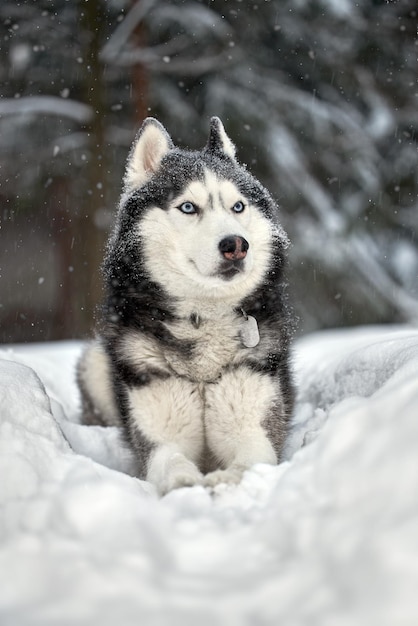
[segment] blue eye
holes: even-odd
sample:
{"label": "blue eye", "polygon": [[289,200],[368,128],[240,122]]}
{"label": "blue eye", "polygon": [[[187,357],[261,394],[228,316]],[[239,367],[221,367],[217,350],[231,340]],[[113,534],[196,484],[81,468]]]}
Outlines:
{"label": "blue eye", "polygon": [[235,203],[235,204],[232,208],[232,210],[236,213],[241,213],[244,211],[245,205],[240,201],[239,201]]}
{"label": "blue eye", "polygon": [[194,204],[188,201],[183,203],[178,207],[183,213],[188,214],[192,214],[197,213],[197,209]]}
{"label": "blue eye", "polygon": [[233,211],[237,213],[239,213],[243,211],[244,209],[244,204],[240,201],[237,201],[233,207]]}

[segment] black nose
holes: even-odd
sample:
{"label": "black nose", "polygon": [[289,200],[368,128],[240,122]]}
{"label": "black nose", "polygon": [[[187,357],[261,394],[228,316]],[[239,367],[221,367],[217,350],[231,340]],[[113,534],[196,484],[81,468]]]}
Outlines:
{"label": "black nose", "polygon": [[249,247],[247,240],[242,237],[236,235],[232,235],[224,238],[220,241],[219,245],[219,249],[221,253],[226,259],[231,260],[239,260],[244,259],[246,255]]}

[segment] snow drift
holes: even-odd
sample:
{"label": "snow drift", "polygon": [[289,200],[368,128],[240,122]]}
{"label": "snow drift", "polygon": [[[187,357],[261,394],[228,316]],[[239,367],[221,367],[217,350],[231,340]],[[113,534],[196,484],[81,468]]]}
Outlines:
{"label": "snow drift", "polygon": [[372,328],[317,334],[299,341],[294,354],[299,390],[298,405],[286,451],[287,461],[279,466],[256,465],[237,487],[219,486],[212,497],[202,486],[179,490],[159,499],[151,485],[132,477],[132,459],[115,428],[86,427],[78,424],[78,394],[74,380],[74,365],[82,344],[68,343],[4,348],[0,353],[0,621],[3,626],[122,624],[219,625],[398,625],[418,624],[418,330],[407,328]]}

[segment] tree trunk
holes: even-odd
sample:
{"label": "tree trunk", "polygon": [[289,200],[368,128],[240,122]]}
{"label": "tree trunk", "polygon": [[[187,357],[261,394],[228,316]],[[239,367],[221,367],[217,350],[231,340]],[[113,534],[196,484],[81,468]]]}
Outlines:
{"label": "tree trunk", "polygon": [[99,227],[100,215],[106,205],[107,193],[107,147],[105,141],[105,122],[106,110],[105,106],[103,68],[99,58],[102,24],[106,17],[104,10],[99,3],[86,1],[81,6],[81,35],[84,40],[83,68],[85,73],[84,84],[84,101],[92,107],[93,117],[90,125],[85,128],[89,141],[88,155],[86,154],[85,176],[81,184],[85,192],[84,198],[74,215],[74,230],[72,288],[72,307],[74,326],[74,336],[84,336],[90,333],[96,308],[102,297],[102,281],[100,271],[106,235],[105,230]]}

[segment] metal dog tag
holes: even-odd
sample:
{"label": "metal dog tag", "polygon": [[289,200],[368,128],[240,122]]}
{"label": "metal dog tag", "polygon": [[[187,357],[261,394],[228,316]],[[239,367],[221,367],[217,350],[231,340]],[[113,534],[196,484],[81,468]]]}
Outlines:
{"label": "metal dog tag", "polygon": [[252,348],[258,345],[260,339],[257,321],[253,316],[246,316],[242,322],[241,329],[241,336],[242,342],[245,347]]}

